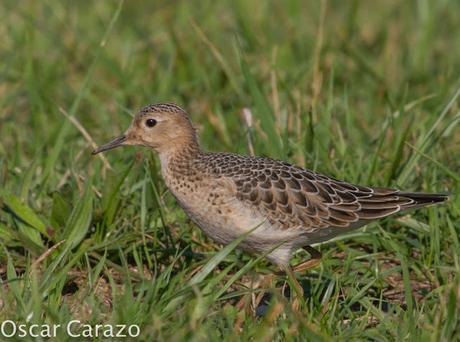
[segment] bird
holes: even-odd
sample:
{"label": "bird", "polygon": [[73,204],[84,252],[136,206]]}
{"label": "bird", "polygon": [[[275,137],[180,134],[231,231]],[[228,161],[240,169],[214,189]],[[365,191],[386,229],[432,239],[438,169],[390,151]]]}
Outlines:
{"label": "bird", "polygon": [[[120,146],[137,145],[149,147],[158,153],[161,166],[161,174],[168,189],[191,220],[209,237],[224,246],[243,236],[238,248],[250,253],[263,255],[281,270],[289,273],[302,271],[318,265],[322,254],[311,246],[366,225],[371,222],[408,209],[413,209],[444,202],[449,198],[447,194],[437,193],[407,192],[392,188],[357,185],[282,161],[266,157],[241,155],[228,152],[206,152],[200,148],[197,132],[186,111],[174,103],[159,103],[142,107],[134,117],[131,124],[123,134],[91,152],[97,154]],[[292,267],[290,261],[294,253],[303,247],[310,255],[310,259]]]}

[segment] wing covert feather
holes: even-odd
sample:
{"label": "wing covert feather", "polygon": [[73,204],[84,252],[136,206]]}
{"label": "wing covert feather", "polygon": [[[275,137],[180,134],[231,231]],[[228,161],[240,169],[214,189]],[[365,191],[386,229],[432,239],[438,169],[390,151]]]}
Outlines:
{"label": "wing covert feather", "polygon": [[400,196],[398,190],[386,188],[372,188],[349,183],[319,174],[310,170],[297,167],[286,162],[260,157],[250,157],[227,153],[213,153],[207,161],[208,171],[219,177],[228,177],[234,182],[236,189],[236,197],[264,215],[273,225],[282,229],[300,228],[310,231],[326,227],[348,227],[355,222],[380,218],[389,215],[414,204],[414,200],[409,197]]}

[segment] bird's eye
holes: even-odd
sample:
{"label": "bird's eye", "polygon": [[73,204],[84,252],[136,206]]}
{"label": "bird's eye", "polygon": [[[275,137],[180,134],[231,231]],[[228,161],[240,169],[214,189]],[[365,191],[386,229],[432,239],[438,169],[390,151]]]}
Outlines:
{"label": "bird's eye", "polygon": [[157,123],[158,122],[154,119],[150,118],[151,119],[147,119],[145,123],[147,127],[151,128],[155,126]]}

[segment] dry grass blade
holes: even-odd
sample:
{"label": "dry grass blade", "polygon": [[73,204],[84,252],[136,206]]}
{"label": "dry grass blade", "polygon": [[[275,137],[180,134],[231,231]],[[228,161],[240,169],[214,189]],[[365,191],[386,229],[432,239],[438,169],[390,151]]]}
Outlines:
{"label": "dry grass blade", "polygon": [[[96,149],[98,145],[96,143],[89,133],[87,131],[83,126],[74,116],[70,116],[63,108],[59,108],[59,111],[77,128],[83,136],[89,143],[93,149]],[[106,157],[102,154],[101,153],[97,155],[102,161],[105,169],[112,170],[112,168],[109,162]]]}
{"label": "dry grass blade", "polygon": [[61,245],[65,242],[65,240],[61,240],[48,249],[35,260],[34,261],[32,264],[32,269],[36,269],[41,262],[45,259],[54,251]]}

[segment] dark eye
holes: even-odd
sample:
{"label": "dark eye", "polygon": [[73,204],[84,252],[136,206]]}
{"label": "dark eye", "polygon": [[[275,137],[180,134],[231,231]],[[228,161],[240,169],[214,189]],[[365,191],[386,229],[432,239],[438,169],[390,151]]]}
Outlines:
{"label": "dark eye", "polygon": [[158,122],[154,119],[150,118],[151,119],[147,119],[145,123],[147,127],[151,127],[150,128],[155,126],[157,123]]}

